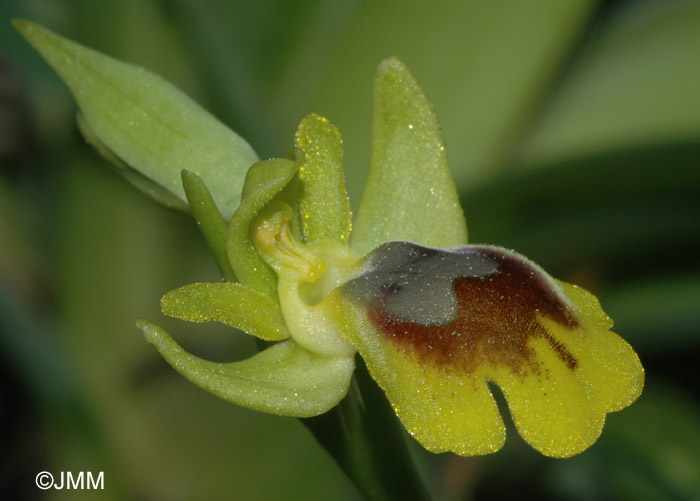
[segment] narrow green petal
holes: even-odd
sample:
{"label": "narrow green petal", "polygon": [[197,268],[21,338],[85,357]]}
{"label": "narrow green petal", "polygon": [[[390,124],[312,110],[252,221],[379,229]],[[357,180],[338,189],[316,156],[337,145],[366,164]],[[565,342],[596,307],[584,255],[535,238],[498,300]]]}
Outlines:
{"label": "narrow green petal", "polygon": [[354,357],[325,357],[314,355],[290,340],[279,343],[244,361],[229,363],[215,363],[198,358],[184,351],[164,330],[145,320],[140,320],[137,325],[142,329],[146,338],[177,371],[196,385],[222,399],[251,409],[285,416],[310,417],[324,413],[336,405],[347,393],[354,368]]}
{"label": "narrow green petal", "polygon": [[216,205],[209,190],[201,178],[197,174],[184,169],[181,174],[183,186],[192,215],[213,254],[222,275],[228,281],[235,282],[236,278],[228,259],[227,250],[227,224]]}
{"label": "narrow green petal", "polygon": [[200,323],[210,321],[220,322],[265,340],[276,341],[283,340],[289,337],[279,305],[264,293],[239,284],[223,282],[221,283],[196,283],[168,292],[161,300],[161,307],[164,314],[187,321]]}
{"label": "narrow green petal", "polygon": [[224,217],[228,219],[237,207],[246,170],[257,160],[256,154],[246,142],[171,84],[156,75],[141,68],[118,61],[62,37],[30,21],[15,20],[14,25],[41,54],[65,82],[73,94],[88,127],[97,139],[126,164],[169,191],[182,201],[186,200],[180,177],[181,170],[187,169],[197,173],[212,190],[212,195]]}
{"label": "narrow green petal", "polygon": [[240,282],[265,293],[271,297],[276,297],[277,278],[272,270],[259,255],[250,237],[250,223],[260,210],[286,186],[297,172],[298,166],[296,162],[286,159],[274,159],[259,162],[253,165],[249,170],[244,183],[241,203],[229,222],[227,252],[233,271]]}
{"label": "narrow green petal", "polygon": [[350,234],[351,224],[351,212],[346,190],[343,168],[343,153],[341,136],[336,127],[323,117],[311,113],[300,124],[295,137],[296,147],[302,152],[304,161],[299,168],[299,175],[302,185],[299,201],[303,234],[305,241],[332,240],[347,244]]}
{"label": "narrow green petal", "polygon": [[466,224],[450,172],[439,126],[432,108],[418,82],[402,62],[393,57],[380,63],[375,80],[370,169],[354,225],[351,248],[363,254],[387,241],[404,240],[435,247],[451,247],[465,244],[467,240]]}

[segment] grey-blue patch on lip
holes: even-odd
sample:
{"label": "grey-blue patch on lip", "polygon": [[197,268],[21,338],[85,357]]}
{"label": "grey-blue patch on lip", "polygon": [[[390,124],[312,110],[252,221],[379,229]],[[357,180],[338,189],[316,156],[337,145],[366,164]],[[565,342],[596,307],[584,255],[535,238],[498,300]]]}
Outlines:
{"label": "grey-blue patch on lip", "polygon": [[467,247],[449,250],[430,248],[407,242],[396,241],[385,243],[367,255],[364,263],[365,271],[342,286],[343,291],[364,304],[379,303],[394,319],[428,326],[448,323],[455,318],[458,309],[457,300],[453,288],[454,279],[465,277],[481,278],[498,273],[498,262],[482,254],[476,249]]}

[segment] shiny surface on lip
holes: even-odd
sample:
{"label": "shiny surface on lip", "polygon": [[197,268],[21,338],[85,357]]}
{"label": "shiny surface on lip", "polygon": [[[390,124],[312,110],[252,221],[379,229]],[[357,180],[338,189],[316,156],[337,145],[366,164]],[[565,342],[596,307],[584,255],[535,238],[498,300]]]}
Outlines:
{"label": "shiny surface on lip", "polygon": [[368,317],[381,333],[393,342],[442,367],[472,373],[483,363],[495,366],[506,366],[517,374],[528,370],[539,371],[529,339],[542,337],[570,370],[576,369],[578,362],[565,346],[548,332],[538,319],[545,317],[569,328],[577,327],[578,323],[574,314],[539,268],[517,254],[489,246],[471,246],[447,251],[422,247],[404,242],[394,242],[381,247],[368,258],[369,271],[345,285],[346,292],[368,305]]}
{"label": "shiny surface on lip", "polygon": [[458,310],[457,298],[451,285],[456,277],[483,277],[497,273],[497,262],[489,257],[468,248],[445,250],[426,247],[407,242],[390,242],[381,246],[369,254],[365,263],[366,271],[344,286],[345,292],[366,304],[380,304],[394,320],[425,325],[443,324],[454,318]]}

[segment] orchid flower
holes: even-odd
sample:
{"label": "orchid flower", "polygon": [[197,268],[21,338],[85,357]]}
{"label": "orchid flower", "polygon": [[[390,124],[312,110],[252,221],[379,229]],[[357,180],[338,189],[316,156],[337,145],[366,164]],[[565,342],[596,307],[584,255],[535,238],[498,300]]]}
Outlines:
{"label": "orchid flower", "polygon": [[259,411],[295,417],[314,417],[335,407],[348,393],[358,352],[408,432],[431,452],[451,451],[466,456],[496,452],[505,442],[505,427],[492,392],[495,385],[503,393],[518,432],[533,448],[550,457],[568,457],[587,449],[600,435],[606,414],[629,406],[641,393],[645,373],[636,354],[623,339],[611,331],[612,323],[594,296],[579,287],[555,280],[536,264],[512,250],[467,242],[467,227],[452,178],[436,116],[419,84],[401,60],[391,57],[380,64],[375,78],[369,176],[354,219],[346,192],[341,134],[326,118],[313,114],[300,121],[290,157],[260,161],[247,143],[171,85],[143,69],[122,63],[65,39],[28,21],[14,23],[68,84],[79,106],[79,126],[84,135],[127,179],[161,203],[192,213],[212,251],[226,281],[188,285],[167,293],[160,302],[164,314],[190,322],[221,322],[267,342],[266,349],[246,360],[228,363],[209,362],[186,352],[163,329],[144,319],[137,325],[170,365],[191,382],[227,401]]}

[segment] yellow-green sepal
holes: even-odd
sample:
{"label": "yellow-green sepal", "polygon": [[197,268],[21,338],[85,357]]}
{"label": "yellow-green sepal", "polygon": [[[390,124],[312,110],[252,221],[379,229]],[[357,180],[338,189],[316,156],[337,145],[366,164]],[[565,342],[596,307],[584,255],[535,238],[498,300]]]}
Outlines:
{"label": "yellow-green sepal", "polygon": [[351,247],[362,255],[388,241],[409,241],[428,246],[444,248],[467,244],[466,224],[449,168],[442,138],[435,114],[422,89],[404,63],[394,57],[380,63],[374,82],[374,98],[371,134],[371,153],[368,177],[354,223]]}
{"label": "yellow-green sepal", "polygon": [[223,282],[221,283],[194,283],[168,292],[161,300],[161,308],[164,314],[178,319],[199,323],[211,321],[218,322],[238,329],[264,340],[279,341],[289,337],[279,304],[263,293],[240,284]]}
{"label": "yellow-green sepal", "polygon": [[325,357],[316,355],[301,347],[292,340],[283,341],[244,361],[228,363],[217,363],[204,360],[186,352],[161,328],[145,320],[139,320],[137,324],[149,342],[153,344],[170,365],[191,382],[220,398],[235,404],[255,410],[279,415],[299,417],[311,417],[324,413],[336,405],[347,393],[354,368],[354,357]]}
{"label": "yellow-green sepal", "polygon": [[343,152],[341,136],[336,127],[325,118],[312,113],[301,121],[295,136],[295,144],[298,154],[303,160],[299,168],[299,178],[301,182],[301,189],[299,195],[299,207],[303,236],[306,243],[323,240],[333,240],[345,244],[349,241],[352,219],[343,170]]}
{"label": "yellow-green sepal", "polygon": [[298,164],[292,160],[284,159],[273,159],[258,162],[249,169],[243,187],[241,203],[229,222],[228,229],[227,251],[230,264],[236,276],[240,282],[263,292],[271,297],[276,298],[277,286],[277,278],[274,272],[261,257],[257,251],[250,235],[250,226],[251,222],[265,205],[284,189],[298,171]]}
{"label": "yellow-green sepal", "polygon": [[197,173],[211,189],[213,197],[224,218],[230,218],[238,204],[246,171],[258,158],[249,144],[175,87],[158,76],[142,68],[121,62],[62,37],[30,21],[14,20],[13,24],[54,69],[70,89],[79,107],[85,122],[96,138],[125,163],[171,193],[184,202],[186,200],[179,173],[185,168]]}

